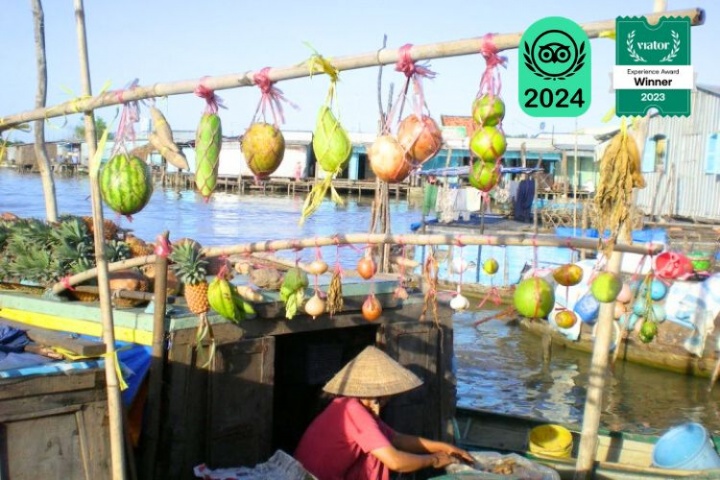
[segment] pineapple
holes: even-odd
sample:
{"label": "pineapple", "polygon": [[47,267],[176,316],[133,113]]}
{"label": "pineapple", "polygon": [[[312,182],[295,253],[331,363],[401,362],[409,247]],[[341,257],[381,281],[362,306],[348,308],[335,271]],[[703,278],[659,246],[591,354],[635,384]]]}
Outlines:
{"label": "pineapple", "polygon": [[127,233],[124,240],[128,245],[130,249],[130,256],[134,258],[134,257],[138,257],[150,255],[154,253],[154,249],[152,245],[147,243],[142,239],[130,233]]}
{"label": "pineapple", "polygon": [[192,242],[183,242],[175,244],[169,259],[172,263],[170,267],[184,284],[184,294],[188,308],[192,313],[199,314],[203,314],[208,312],[210,308],[207,297],[208,287],[208,283],[206,279],[207,271],[208,261],[203,258],[199,248]]}

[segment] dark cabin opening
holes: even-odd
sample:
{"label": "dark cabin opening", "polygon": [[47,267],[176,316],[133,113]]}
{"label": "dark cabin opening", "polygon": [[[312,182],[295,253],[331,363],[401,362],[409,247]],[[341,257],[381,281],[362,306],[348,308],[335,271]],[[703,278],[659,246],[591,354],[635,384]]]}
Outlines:
{"label": "dark cabin opening", "polygon": [[309,178],[310,179],[315,178],[316,170],[317,159],[314,152],[312,145],[309,145],[307,149],[306,172],[305,178]]}
{"label": "dark cabin opening", "polygon": [[360,153],[358,157],[358,163],[357,180],[366,180],[366,173],[369,160],[368,159],[368,155],[364,153]]}
{"label": "dark cabin opening", "polygon": [[322,388],[329,379],[367,346],[376,344],[377,325],[363,326],[296,333],[276,336],[273,420],[273,450],[280,449],[292,455],[306,428],[328,402],[323,399]]}

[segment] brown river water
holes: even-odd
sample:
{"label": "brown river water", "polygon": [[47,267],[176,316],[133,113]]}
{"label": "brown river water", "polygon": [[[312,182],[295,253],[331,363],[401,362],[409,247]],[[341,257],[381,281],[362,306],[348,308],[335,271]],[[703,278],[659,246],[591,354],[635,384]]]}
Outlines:
{"label": "brown river water", "polygon": [[[576,352],[555,348],[551,362],[543,365],[540,339],[523,332],[514,324],[494,319],[474,329],[473,322],[494,312],[484,311],[455,314],[455,345],[459,405],[542,418],[552,422],[582,422],[590,356]],[[150,240],[167,229],[173,239],[190,236],[205,245],[227,245],[252,241],[308,237],[367,231],[370,217],[370,200],[349,197],[344,207],[335,206],[328,201],[302,226],[297,226],[304,197],[216,194],[208,204],[193,192],[156,189],[148,206],[130,221],[106,210],[105,216],[134,231],[137,236]],[[619,362],[608,375],[601,421],[604,427],[647,433],[661,434],[671,426],[690,421],[700,422],[711,431],[720,433],[720,384],[711,393],[707,392],[708,381]],[[0,169],[0,212],[9,211],[21,216],[45,217],[41,178],[34,174],[20,175],[9,169]],[[59,213],[90,215],[89,186],[86,178],[56,178],[56,189]],[[390,209],[393,233],[409,232],[411,224],[420,220],[420,205],[409,205],[406,200],[392,200]],[[331,247],[321,252],[326,261],[334,261],[337,254],[344,266],[354,266],[359,254],[356,249]],[[314,258],[315,252],[310,250],[282,255],[306,260]]]}

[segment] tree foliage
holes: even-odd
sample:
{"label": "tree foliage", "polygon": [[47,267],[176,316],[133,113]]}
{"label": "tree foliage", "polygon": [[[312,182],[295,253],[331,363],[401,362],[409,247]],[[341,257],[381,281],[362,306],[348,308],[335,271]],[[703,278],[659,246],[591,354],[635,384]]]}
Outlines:
{"label": "tree foliage", "polygon": [[[98,117],[95,120],[95,131],[96,141],[100,141],[99,140],[102,134],[107,127],[106,121],[102,118]],[[75,139],[81,141],[85,141],[85,126],[83,121],[75,127],[74,134]],[[109,132],[108,139],[111,140],[114,138],[114,134]]]}

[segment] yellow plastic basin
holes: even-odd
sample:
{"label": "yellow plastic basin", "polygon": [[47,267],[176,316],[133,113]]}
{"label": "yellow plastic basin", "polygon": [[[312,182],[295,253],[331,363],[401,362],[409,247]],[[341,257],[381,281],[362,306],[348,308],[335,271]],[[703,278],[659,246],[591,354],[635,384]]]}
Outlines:
{"label": "yellow plastic basin", "polygon": [[537,426],[531,430],[529,440],[529,451],[533,453],[562,458],[567,458],[571,456],[573,445],[573,440],[572,433],[562,426],[551,424]]}

